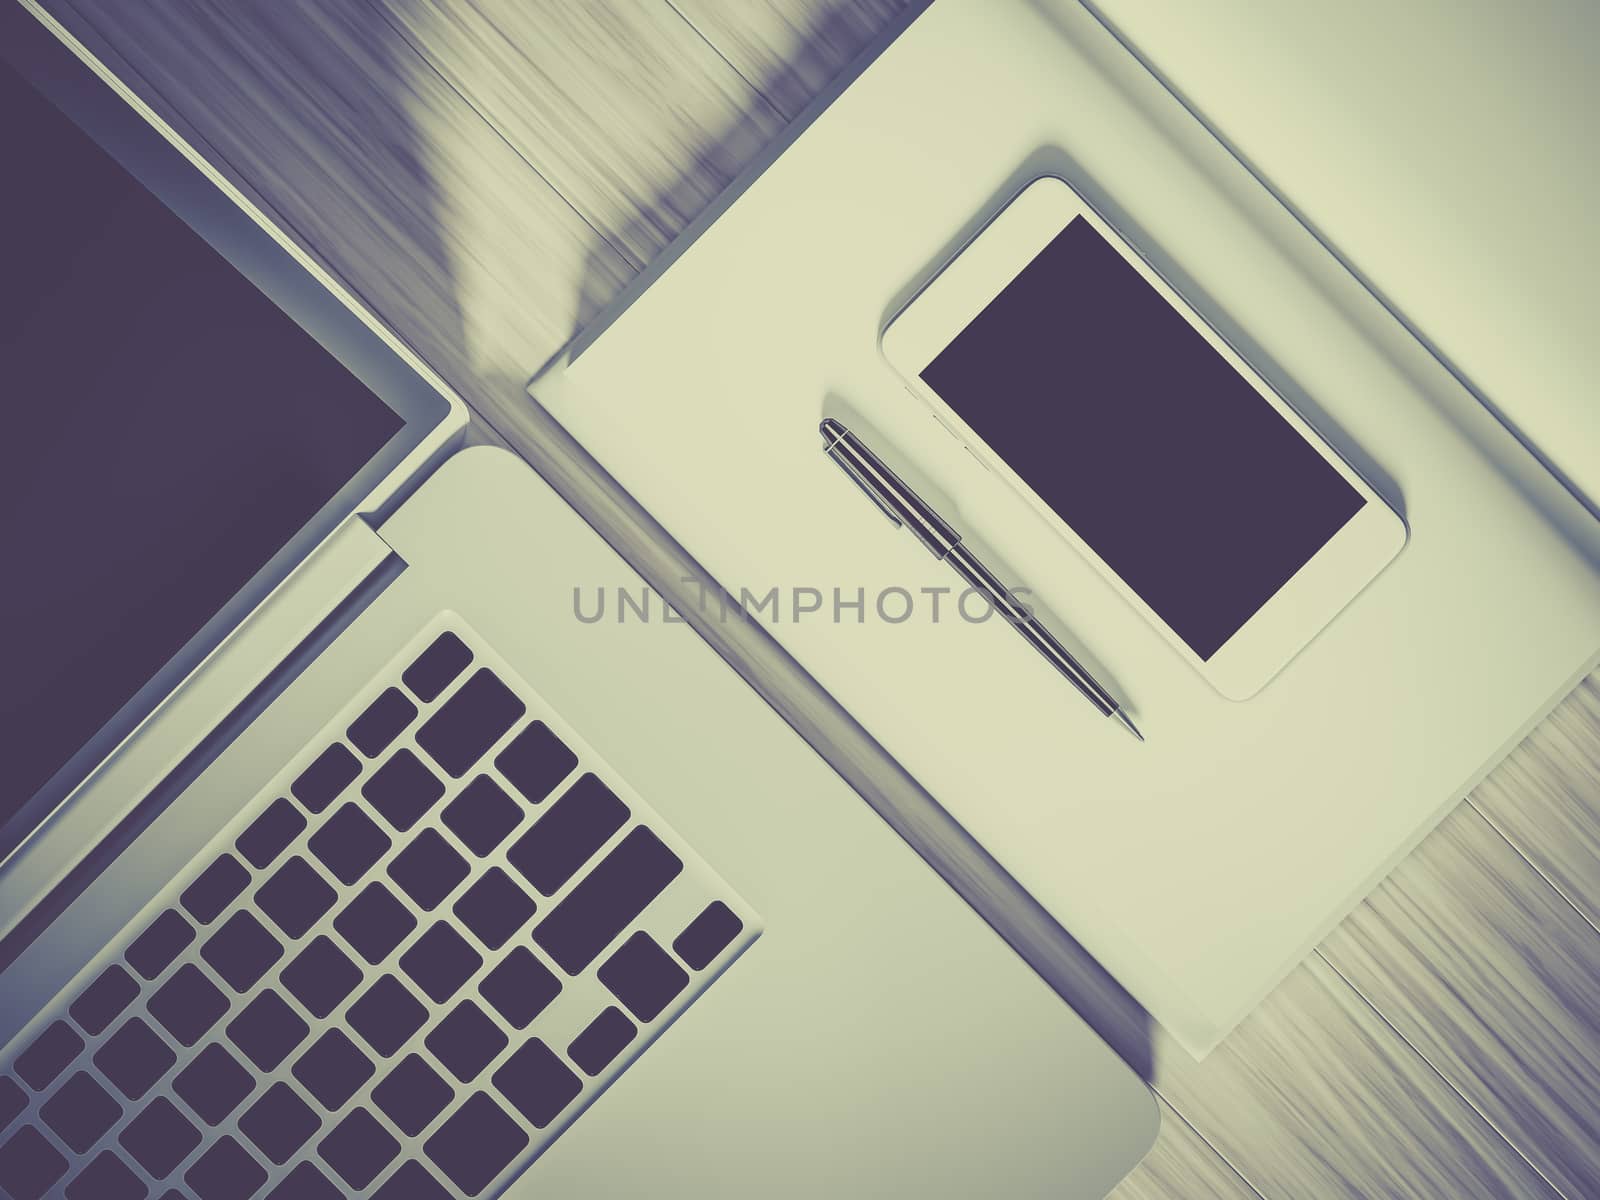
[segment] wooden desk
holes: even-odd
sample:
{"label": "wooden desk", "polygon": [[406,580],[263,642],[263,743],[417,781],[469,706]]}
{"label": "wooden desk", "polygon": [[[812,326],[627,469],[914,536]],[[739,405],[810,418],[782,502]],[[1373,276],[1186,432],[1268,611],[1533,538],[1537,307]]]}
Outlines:
{"label": "wooden desk", "polygon": [[[526,380],[732,177],[902,6],[891,0],[66,0],[47,5],[451,382],[476,411],[474,436],[521,452],[670,600],[695,565],[522,391]],[[1189,1060],[755,625],[712,624],[707,639],[1151,1081],[1168,1108],[1159,1145],[1116,1194],[1121,1197],[1577,1197],[1600,1195],[1600,686],[1591,677],[1202,1065]]]}

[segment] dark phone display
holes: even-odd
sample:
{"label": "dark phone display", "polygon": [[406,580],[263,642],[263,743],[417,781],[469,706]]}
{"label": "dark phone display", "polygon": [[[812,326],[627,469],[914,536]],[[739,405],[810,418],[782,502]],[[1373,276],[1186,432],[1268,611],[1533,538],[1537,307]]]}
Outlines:
{"label": "dark phone display", "polygon": [[922,371],[922,378],[1204,661],[1208,659],[1361,509],[1366,500],[1081,216],[1076,218]]}

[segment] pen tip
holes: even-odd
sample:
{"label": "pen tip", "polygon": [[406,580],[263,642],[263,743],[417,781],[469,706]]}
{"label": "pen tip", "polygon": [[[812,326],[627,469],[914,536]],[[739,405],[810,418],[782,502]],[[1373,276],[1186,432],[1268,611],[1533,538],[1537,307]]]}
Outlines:
{"label": "pen tip", "polygon": [[1117,708],[1112,714],[1140,743],[1144,742],[1145,738],[1123,709]]}

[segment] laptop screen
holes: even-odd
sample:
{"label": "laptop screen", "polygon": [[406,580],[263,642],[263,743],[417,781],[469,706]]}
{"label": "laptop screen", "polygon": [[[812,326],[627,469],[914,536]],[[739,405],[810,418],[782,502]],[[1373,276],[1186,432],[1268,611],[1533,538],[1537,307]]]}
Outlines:
{"label": "laptop screen", "polygon": [[404,421],[5,62],[0,61],[0,319],[0,747],[0,851],[17,842],[37,816],[27,802],[400,431]]}

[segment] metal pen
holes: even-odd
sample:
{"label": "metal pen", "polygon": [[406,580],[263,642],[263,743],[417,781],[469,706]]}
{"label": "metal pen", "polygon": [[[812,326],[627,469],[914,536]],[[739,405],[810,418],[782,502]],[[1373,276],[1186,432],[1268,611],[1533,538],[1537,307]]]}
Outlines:
{"label": "metal pen", "polygon": [[1105,716],[1114,718],[1141,742],[1145,739],[1122,707],[1035,617],[1013,597],[1004,584],[963,545],[961,535],[840,422],[828,417],[819,424],[826,454],[847,474],[894,524],[905,527],[938,559],[945,562],[1007,618],[1010,624]]}

